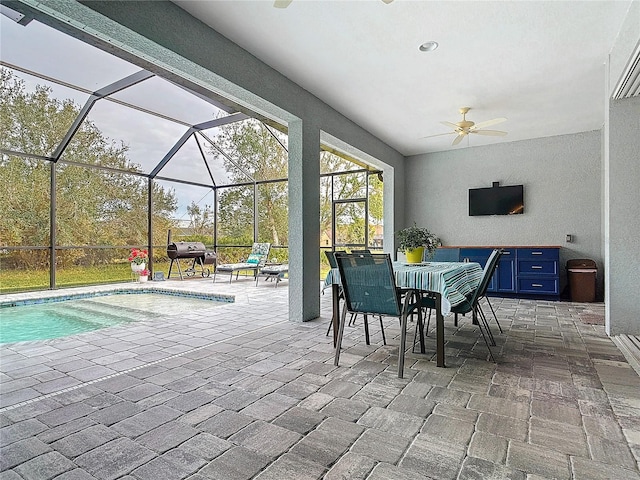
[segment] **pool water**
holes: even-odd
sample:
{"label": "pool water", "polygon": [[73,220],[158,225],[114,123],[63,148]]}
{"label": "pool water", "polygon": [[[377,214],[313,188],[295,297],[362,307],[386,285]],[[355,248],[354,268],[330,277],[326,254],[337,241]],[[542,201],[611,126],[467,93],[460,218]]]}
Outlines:
{"label": "pool water", "polygon": [[141,294],[118,294],[57,302],[5,307],[0,309],[0,343],[52,339],[142,320],[151,320],[160,316],[196,311],[225,304],[217,301],[179,296],[148,293]]}

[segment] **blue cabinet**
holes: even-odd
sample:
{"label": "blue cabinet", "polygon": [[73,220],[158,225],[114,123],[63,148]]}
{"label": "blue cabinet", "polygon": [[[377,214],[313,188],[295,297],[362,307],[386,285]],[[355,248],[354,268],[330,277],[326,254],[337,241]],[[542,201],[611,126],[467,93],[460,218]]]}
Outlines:
{"label": "blue cabinet", "polygon": [[[503,255],[500,259],[495,272],[491,279],[487,289],[489,293],[516,293],[516,278],[515,261],[516,253],[515,249],[504,249]],[[464,261],[477,262],[484,268],[493,248],[461,248],[460,251],[459,261]]]}
{"label": "blue cabinet", "polygon": [[[513,248],[503,248],[503,252],[495,272],[490,281],[487,291],[492,295],[530,298],[536,297],[555,298],[559,297],[559,247],[521,248],[515,247]],[[459,248],[439,248],[434,256],[433,261],[465,261],[476,262],[484,267],[493,249],[502,247],[461,247]]]}
{"label": "blue cabinet", "polygon": [[559,296],[559,248],[524,248],[518,249],[517,260],[517,267],[518,289],[518,293],[551,296]]}
{"label": "blue cabinet", "polygon": [[517,285],[516,282],[516,271],[515,267],[516,257],[516,249],[504,249],[503,255],[500,258],[496,271],[493,276],[496,280],[497,285],[496,286],[495,292],[500,293],[515,293]]}

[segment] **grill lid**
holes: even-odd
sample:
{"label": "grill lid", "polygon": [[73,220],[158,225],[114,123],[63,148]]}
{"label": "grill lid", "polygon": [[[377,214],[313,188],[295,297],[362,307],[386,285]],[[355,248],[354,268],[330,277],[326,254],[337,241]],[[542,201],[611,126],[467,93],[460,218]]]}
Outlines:
{"label": "grill lid", "polygon": [[167,247],[167,254],[170,259],[183,258],[194,258],[204,256],[206,251],[206,248],[204,244],[200,242],[172,242]]}

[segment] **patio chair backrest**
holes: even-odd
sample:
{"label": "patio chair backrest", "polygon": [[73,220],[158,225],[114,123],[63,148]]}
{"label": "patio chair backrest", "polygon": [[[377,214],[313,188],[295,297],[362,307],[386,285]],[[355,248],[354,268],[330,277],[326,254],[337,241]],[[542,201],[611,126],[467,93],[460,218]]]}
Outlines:
{"label": "patio chair backrest", "polygon": [[325,254],[328,260],[331,269],[332,268],[338,268],[335,257],[335,252],[325,250]]}
{"label": "patio chair backrest", "polygon": [[492,276],[496,269],[499,259],[503,252],[501,249],[494,249],[490,255],[485,265],[481,279],[477,288],[472,298],[471,304],[475,304],[479,299],[486,295],[486,291]]}
{"label": "patio chair backrest", "polygon": [[389,254],[356,254],[336,253],[335,257],[340,274],[342,288],[344,293],[347,310],[351,312],[396,316],[400,316],[402,311],[396,286],[391,260]]}
{"label": "patio chair backrest", "polygon": [[254,263],[262,267],[265,264],[269,254],[271,243],[254,243],[252,247],[251,253],[247,259],[247,263]]}

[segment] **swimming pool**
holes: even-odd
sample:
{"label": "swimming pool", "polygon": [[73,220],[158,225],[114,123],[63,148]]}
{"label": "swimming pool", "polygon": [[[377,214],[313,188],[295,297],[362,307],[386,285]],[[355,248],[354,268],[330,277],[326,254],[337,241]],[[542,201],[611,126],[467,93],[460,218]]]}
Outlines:
{"label": "swimming pool", "polygon": [[138,290],[129,292],[118,292],[47,298],[0,305],[0,343],[53,339],[143,320],[152,320],[166,314],[195,311],[222,305],[231,301],[234,297],[216,296],[177,294],[173,292],[147,292]]}

